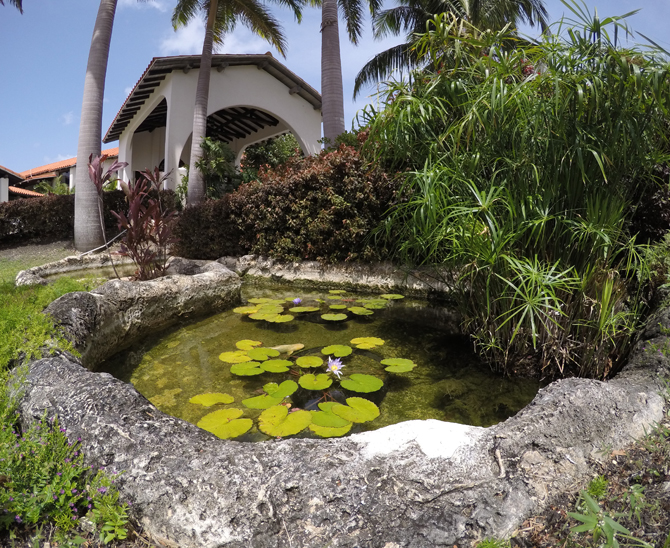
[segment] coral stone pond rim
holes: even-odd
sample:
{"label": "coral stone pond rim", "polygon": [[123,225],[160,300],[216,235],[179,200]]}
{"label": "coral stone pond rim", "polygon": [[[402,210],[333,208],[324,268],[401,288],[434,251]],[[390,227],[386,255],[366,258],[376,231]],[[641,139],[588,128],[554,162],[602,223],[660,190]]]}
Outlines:
{"label": "coral stone pond rim", "polygon": [[[132,502],[131,512],[155,540],[183,547],[344,547],[467,546],[484,537],[508,537],[528,517],[544,510],[555,497],[585,483],[595,475],[593,461],[602,458],[602,448],[621,449],[662,417],[661,379],[670,374],[670,362],[664,349],[670,345],[670,309],[662,308],[650,319],[622,372],[609,382],[573,378],[555,382],[540,390],[534,401],[511,418],[487,429],[433,420],[405,422],[343,438],[319,440],[293,439],[250,444],[222,440],[190,423],[160,412],[128,383],[85,369],[72,356],[56,356],[31,363],[19,409],[24,425],[57,414],[70,437],[80,437],[87,464],[124,471],[118,482],[123,499]],[[66,295],[47,308],[75,342],[84,362],[91,366],[152,333],[167,329],[181,318],[235,308],[239,298],[239,279],[219,263],[184,263],[174,275],[149,282],[112,281],[91,292]],[[290,282],[302,279],[318,284],[343,284],[348,290],[368,280],[376,291],[408,294],[419,282],[391,268],[282,264],[250,257],[220,260],[241,274],[274,277]]]}
{"label": "coral stone pond rim", "polygon": [[[415,419],[436,419],[486,427],[506,419],[533,400],[539,384],[533,379],[510,379],[494,373],[476,358],[468,341],[436,324],[443,308],[396,293],[366,294],[337,290],[307,290],[288,286],[252,284],[242,286],[242,305],[230,310],[142,341],[103,364],[101,369],[131,383],[163,412],[185,419],[221,437],[247,441],[261,441],[277,437],[337,437]],[[340,313],[335,316],[327,312],[336,305]]]}

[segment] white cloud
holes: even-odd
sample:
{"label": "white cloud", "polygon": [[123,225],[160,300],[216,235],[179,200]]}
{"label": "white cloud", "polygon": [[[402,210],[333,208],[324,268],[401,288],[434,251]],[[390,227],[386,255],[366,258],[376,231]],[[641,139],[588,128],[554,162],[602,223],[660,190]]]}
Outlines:
{"label": "white cloud", "polygon": [[165,0],[150,0],[141,2],[138,0],[119,0],[118,4],[120,8],[126,8],[128,7],[136,9],[141,9],[146,6],[152,8],[157,9],[162,12],[168,11],[169,7],[169,3]]}
{"label": "white cloud", "polygon": [[69,111],[69,112],[63,114],[61,117],[62,120],[64,125],[72,125],[75,119],[75,115],[73,111]]}
{"label": "white cloud", "polygon": [[44,156],[43,160],[45,165],[48,164],[58,162],[76,157],[76,154],[62,155],[64,154],[59,154],[54,157],[55,156]]}
{"label": "white cloud", "polygon": [[160,44],[160,51],[161,55],[178,55],[201,54],[205,31],[204,24],[201,19],[195,19],[185,27],[181,27],[178,31],[167,34]]}
{"label": "white cloud", "polygon": [[227,54],[234,53],[264,53],[269,50],[273,50],[273,55],[277,56],[276,51],[269,43],[247,29],[243,27],[224,37],[224,41],[223,46],[217,48],[216,53],[223,53]]}
{"label": "white cloud", "polygon": [[129,86],[124,89],[124,95],[127,97],[132,91],[134,87],[135,86]]}

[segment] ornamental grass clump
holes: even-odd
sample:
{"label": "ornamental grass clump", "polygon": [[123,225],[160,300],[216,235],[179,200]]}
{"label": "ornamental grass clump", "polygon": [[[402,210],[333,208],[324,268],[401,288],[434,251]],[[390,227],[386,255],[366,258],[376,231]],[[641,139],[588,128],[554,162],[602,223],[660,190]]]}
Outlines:
{"label": "ornamental grass clump", "polygon": [[383,110],[368,109],[364,116],[370,132],[362,154],[390,169],[408,171],[403,190],[408,199],[396,205],[376,233],[377,242],[392,248],[394,256],[404,262],[438,265],[458,274],[452,284],[460,305],[464,328],[491,363],[511,373],[526,365],[546,377],[573,374],[602,377],[612,374],[625,356],[645,303],[642,291],[648,277],[641,247],[630,229],[632,207],[647,188],[656,184],[653,167],[668,161],[667,130],[670,93],[667,64],[654,49],[621,48],[617,41],[618,31],[629,31],[622,17],[587,18],[582,7],[565,4],[582,19],[581,28],[566,28],[563,20],[555,34],[544,34],[536,45],[522,40],[508,28],[498,32],[480,30],[448,14],[437,16],[415,47],[424,68],[414,73],[409,81],[388,84]]}

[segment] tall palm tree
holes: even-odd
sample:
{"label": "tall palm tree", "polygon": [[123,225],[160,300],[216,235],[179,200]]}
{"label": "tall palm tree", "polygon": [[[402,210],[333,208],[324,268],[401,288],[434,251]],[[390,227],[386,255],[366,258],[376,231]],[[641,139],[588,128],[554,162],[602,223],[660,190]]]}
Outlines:
{"label": "tall palm tree", "polygon": [[417,66],[418,60],[413,47],[417,39],[417,35],[425,33],[429,22],[435,14],[449,12],[467,21],[477,28],[501,29],[510,22],[514,27],[520,23],[526,23],[532,26],[539,25],[543,31],[547,28],[547,12],[542,0],[397,0],[397,7],[381,11],[373,18],[374,37],[378,39],[391,35],[406,33],[406,42],[388,49],[378,54],[363,67],[356,77],[354,89],[354,98],[367,85],[387,79],[393,71]]}
{"label": "tall palm tree", "polygon": [[98,215],[98,194],[95,186],[88,176],[88,163],[90,155],[100,155],[101,144],[102,113],[107,64],[117,0],[101,0],[93,32],[86,71],[77,152],[77,159],[75,177],[75,224],[74,228],[75,248],[80,251],[88,251],[104,244],[104,238]]}
{"label": "tall palm tree", "polygon": [[[175,30],[187,24],[199,13],[206,13],[206,30],[203,47],[196,93],[191,148],[187,203],[196,204],[204,200],[206,193],[204,180],[196,165],[202,157],[201,145],[205,136],[206,130],[211,62],[214,44],[222,44],[224,35],[234,29],[238,21],[260,36],[264,38],[285,57],[286,42],[279,23],[258,0],[179,0],[173,14],[172,20]],[[304,0],[274,0],[279,3],[290,7],[299,21],[301,17],[301,8],[304,4]]]}
{"label": "tall palm tree", "polygon": [[[339,36],[338,10],[341,10],[344,16],[350,41],[356,45],[362,33],[361,28],[363,13],[361,0],[321,0],[322,12],[321,32],[322,36],[321,67],[321,84],[323,127],[324,137],[328,142],[333,143],[336,137],[345,131],[344,116],[344,103]],[[374,15],[381,8],[382,0],[367,0],[370,13]]]}
{"label": "tall palm tree", "polygon": [[[22,5],[22,0],[8,0],[10,5],[14,5],[19,11],[22,15],[23,12]],[[0,0],[0,5],[4,5],[4,1]]]}

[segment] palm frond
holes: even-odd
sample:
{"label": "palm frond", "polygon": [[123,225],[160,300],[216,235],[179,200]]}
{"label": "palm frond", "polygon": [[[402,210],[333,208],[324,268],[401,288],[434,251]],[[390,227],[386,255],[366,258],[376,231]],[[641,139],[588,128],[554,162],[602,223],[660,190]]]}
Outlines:
{"label": "palm frond", "polygon": [[[14,6],[18,9],[21,14],[23,14],[22,1],[23,0],[8,0],[10,5]],[[4,5],[4,1],[0,0],[0,5]]]}
{"label": "palm frond", "polygon": [[390,48],[378,54],[372,59],[366,63],[356,76],[353,94],[355,99],[362,88],[376,82],[380,82],[389,78],[394,71],[416,67],[418,62],[417,56],[413,49],[414,42],[408,42]]}

